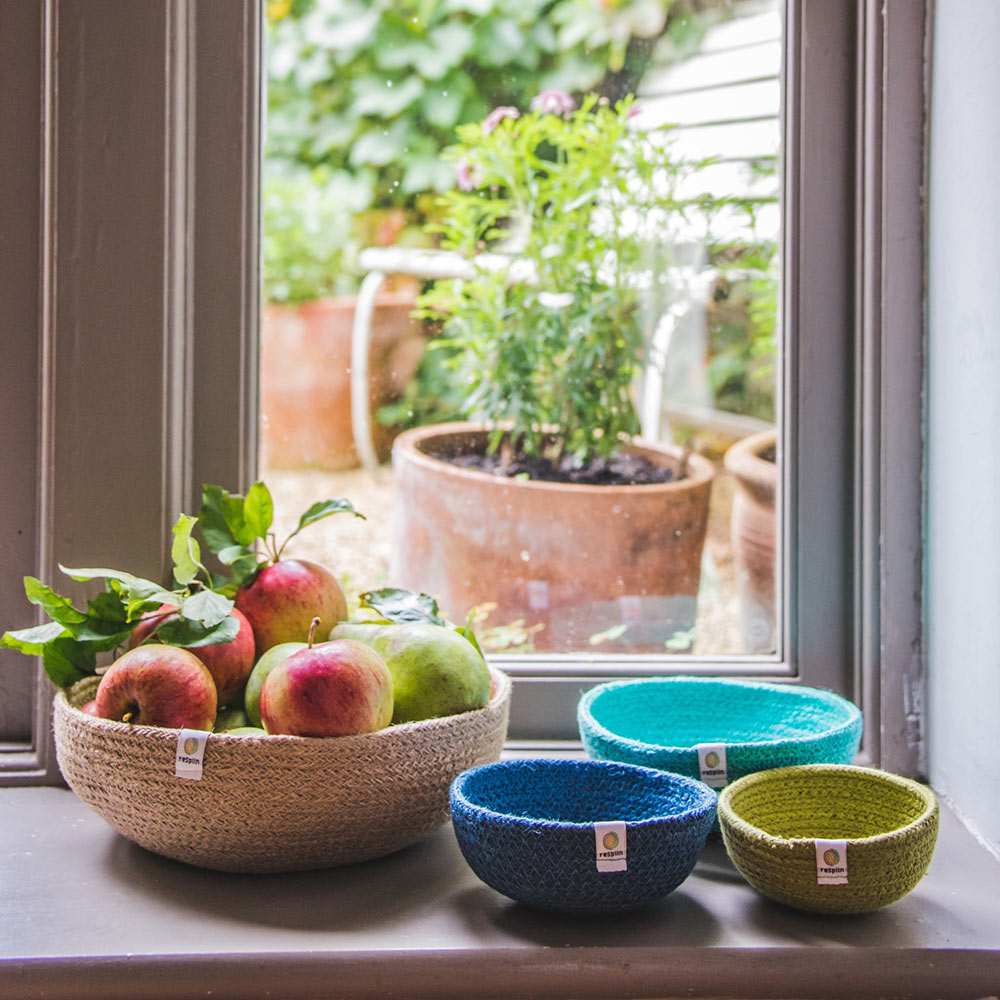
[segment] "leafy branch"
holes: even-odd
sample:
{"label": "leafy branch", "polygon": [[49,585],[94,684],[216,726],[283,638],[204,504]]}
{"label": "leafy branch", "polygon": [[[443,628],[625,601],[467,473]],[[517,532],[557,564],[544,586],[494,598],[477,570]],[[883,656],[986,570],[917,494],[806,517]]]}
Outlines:
{"label": "leafy branch", "polygon": [[322,500],[315,503],[301,516],[296,527],[279,545],[271,529],[274,518],[273,498],[265,482],[257,481],[248,490],[246,496],[234,494],[216,485],[203,485],[202,506],[197,520],[205,543],[223,564],[230,567],[232,575],[230,580],[215,580],[215,588],[225,593],[234,593],[238,588],[249,584],[264,566],[279,561],[288,543],[306,527],[337,513],[350,513],[359,518],[365,518],[348,500],[342,498]]}
{"label": "leafy branch", "polygon": [[172,609],[153,632],[160,641],[170,645],[196,647],[228,642],[235,638],[240,624],[229,615],[234,603],[229,598],[205,585],[212,577],[201,562],[200,547],[191,534],[198,519],[182,514],[173,528],[172,559],[176,586],[174,590],[124,571],[106,568],[59,568],[66,576],[78,581],[105,580],[105,589],[89,600],[85,610],[78,609],[70,600],[33,576],[23,578],[27,600],[43,610],[51,621],[39,625],[5,632],[0,639],[0,648],[14,649],[26,655],[41,656],[47,675],[57,686],[66,687],[97,671],[97,655],[124,647],[141,619],[166,605]]}

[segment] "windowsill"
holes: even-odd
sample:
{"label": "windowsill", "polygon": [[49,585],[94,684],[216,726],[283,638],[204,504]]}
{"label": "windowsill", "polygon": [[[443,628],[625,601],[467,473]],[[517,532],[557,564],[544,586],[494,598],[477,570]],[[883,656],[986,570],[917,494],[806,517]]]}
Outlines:
{"label": "windowsill", "polygon": [[26,998],[211,997],[215,1000],[316,997],[719,997],[985,997],[1000,990],[1000,867],[946,809],[932,869],[914,892],[895,905],[863,917],[824,918],[787,909],[758,896],[733,870],[718,839],[711,839],[693,875],[660,904],[615,918],[568,918],[536,912],[507,900],[481,883],[466,865],[448,826],[421,844],[379,861],[346,868],[278,876],[238,876],[202,871],[149,854],[118,836],[70,792],[54,788],[0,789],[0,883],[4,888],[0,943],[0,994],[7,1000]]}

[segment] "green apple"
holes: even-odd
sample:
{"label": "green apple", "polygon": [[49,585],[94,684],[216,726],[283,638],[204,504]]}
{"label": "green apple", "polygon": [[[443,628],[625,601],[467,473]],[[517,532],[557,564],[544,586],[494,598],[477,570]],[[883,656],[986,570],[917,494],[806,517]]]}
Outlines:
{"label": "green apple", "polygon": [[242,704],[218,710],[213,731],[217,733],[230,732],[238,728],[250,725],[250,720]]}
{"label": "green apple", "polygon": [[340,623],[331,630],[330,639],[353,638],[369,644],[385,660],[393,679],[394,711],[392,721],[396,723],[447,716],[483,707],[489,701],[491,680],[485,660],[470,642],[451,628],[427,623],[376,624],[364,623]]}
{"label": "green apple", "polygon": [[260,711],[260,693],[265,679],[274,668],[285,659],[294,653],[307,648],[307,642],[285,642],[272,647],[262,654],[255,664],[248,679],[245,691],[244,702],[247,717],[251,726],[262,727]]}
{"label": "green apple", "polygon": [[263,728],[251,726],[243,726],[226,731],[224,735],[237,736],[253,736],[260,737],[268,735]]}

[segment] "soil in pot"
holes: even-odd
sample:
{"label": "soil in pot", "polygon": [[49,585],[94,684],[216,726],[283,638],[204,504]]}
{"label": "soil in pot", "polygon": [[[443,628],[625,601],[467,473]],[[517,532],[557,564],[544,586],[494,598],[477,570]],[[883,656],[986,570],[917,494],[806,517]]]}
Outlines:
{"label": "soil in pot", "polygon": [[533,632],[536,651],[613,653],[681,651],[691,640],[714,467],[706,458],[688,456],[688,477],[673,482],[673,471],[682,456],[680,449],[643,442],[632,449],[643,461],[669,472],[668,481],[641,485],[600,485],[553,482],[493,475],[461,465],[485,454],[487,432],[470,424],[450,424],[405,431],[393,446],[394,506],[391,580],[394,585],[435,595],[447,617],[463,621],[472,607],[491,607],[484,631],[518,623]]}

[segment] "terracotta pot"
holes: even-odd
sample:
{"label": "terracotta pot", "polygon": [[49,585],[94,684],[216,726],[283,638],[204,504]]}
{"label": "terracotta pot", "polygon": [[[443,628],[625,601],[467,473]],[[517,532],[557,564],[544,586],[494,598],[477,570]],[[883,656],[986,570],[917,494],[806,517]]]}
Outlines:
{"label": "terracotta pot", "polygon": [[752,653],[772,652],[776,647],[775,626],[775,534],[776,530],[775,501],[777,478],[777,464],[773,458],[776,448],[776,431],[770,430],[744,438],[727,451],[724,462],[726,469],[735,477],[737,488],[732,504],[731,531],[741,609],[741,628],[745,650]]}
{"label": "terracotta pot", "polygon": [[[395,585],[434,595],[448,618],[462,621],[473,606],[496,604],[485,626],[523,622],[545,626],[534,638],[535,649],[548,651],[665,652],[664,642],[693,627],[714,466],[699,455],[689,457],[689,478],[673,483],[632,486],[564,484],[504,478],[457,466],[429,456],[429,451],[452,455],[485,451],[486,433],[474,424],[455,423],[414,429],[399,435],[393,448],[394,492],[392,580]],[[635,449],[657,464],[674,466],[680,450],[644,442]],[[593,645],[590,638],[622,625],[628,626],[621,635]]]}
{"label": "terracotta pot", "polygon": [[[336,470],[359,465],[351,424],[350,368],[354,297],[320,299],[294,308],[269,304],[263,311],[261,331],[261,412],[262,456],[264,467]],[[412,318],[414,295],[406,291],[376,298],[369,352],[371,410],[399,396],[415,371],[424,343],[420,322]],[[376,448],[384,460],[389,456],[393,434],[387,429],[373,423]]]}

